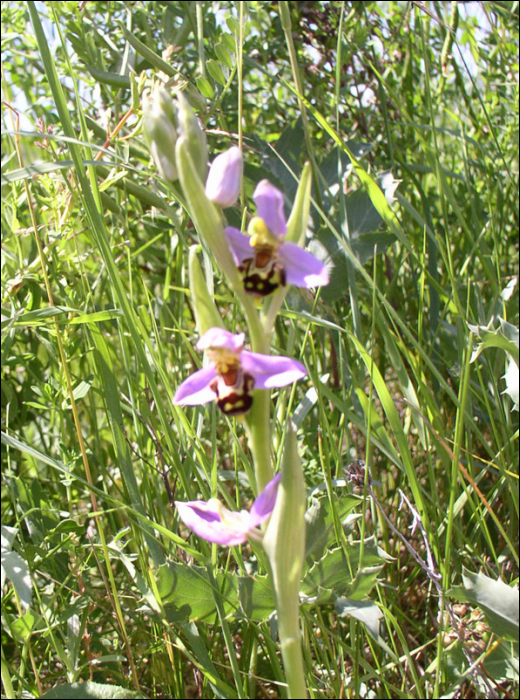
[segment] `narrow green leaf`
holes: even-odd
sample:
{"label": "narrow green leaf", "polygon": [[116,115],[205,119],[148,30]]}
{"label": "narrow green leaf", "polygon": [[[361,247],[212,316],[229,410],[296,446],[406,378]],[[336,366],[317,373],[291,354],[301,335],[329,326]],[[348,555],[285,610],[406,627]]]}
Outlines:
{"label": "narrow green leaf", "polygon": [[354,335],[349,332],[350,339],[366,366],[368,372],[370,372],[374,387],[378,395],[392,430],[392,432],[400,450],[400,457],[409,481],[410,487],[414,496],[415,503],[421,515],[426,513],[420,488],[417,479],[416,471],[411,457],[409,443],[408,439],[404,432],[398,412],[386,383],[379,370],[364,347]]}
{"label": "narrow green leaf", "polygon": [[216,82],[223,86],[226,86],[227,81],[224,75],[221,67],[218,62],[213,59],[209,59],[206,63],[206,67],[209,73]]}
{"label": "narrow green leaf", "polygon": [[130,89],[130,79],[126,76],[108,72],[99,69],[86,63],[85,66],[94,79],[100,83],[111,86],[112,87]]}
{"label": "narrow green leaf", "polygon": [[[96,325],[90,329],[95,346],[94,356],[109,418],[118,464],[132,507],[145,517],[146,513],[141,497],[134,469],[132,463],[129,446],[126,440],[123,427],[124,423],[121,407],[118,382],[113,367],[111,354],[102,333]],[[143,524],[143,533],[153,559],[157,566],[164,562],[164,555],[150,528]]]}
{"label": "narrow green leaf", "polygon": [[119,25],[126,41],[144,58],[150,62],[150,64],[158,70],[163,72],[170,77],[174,77],[179,75],[178,71],[170,64],[165,61],[157,54],[148,47],[142,42],[130,31],[122,24]]}

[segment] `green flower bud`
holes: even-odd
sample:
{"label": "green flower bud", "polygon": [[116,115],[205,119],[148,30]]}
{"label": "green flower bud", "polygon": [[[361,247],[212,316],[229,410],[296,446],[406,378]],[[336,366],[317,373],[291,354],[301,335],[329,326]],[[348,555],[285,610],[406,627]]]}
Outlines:
{"label": "green flower bud", "polygon": [[187,142],[189,154],[199,177],[202,183],[205,183],[208,172],[208,152],[205,132],[201,127],[198,120],[187,99],[183,93],[179,93],[177,99],[177,123],[180,136],[184,136]]}
{"label": "green flower bud", "polygon": [[144,97],[142,102],[143,116],[143,126],[144,134],[149,146],[152,157],[162,177],[167,180],[172,182],[178,179],[178,174],[175,159],[175,145],[177,138],[177,132],[175,124],[175,109],[173,101],[164,88],[160,87]]}

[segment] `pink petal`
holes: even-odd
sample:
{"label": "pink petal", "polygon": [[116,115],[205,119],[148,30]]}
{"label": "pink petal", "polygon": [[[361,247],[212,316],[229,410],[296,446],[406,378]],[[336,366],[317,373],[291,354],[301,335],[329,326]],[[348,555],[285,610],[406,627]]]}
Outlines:
{"label": "pink petal", "polygon": [[216,394],[210,389],[209,385],[213,379],[217,376],[213,362],[207,366],[191,375],[179,386],[173,400],[173,404],[188,405],[199,405],[216,399]]}
{"label": "pink petal", "polygon": [[329,281],[329,273],[327,267],[309,252],[294,243],[284,242],[280,247],[277,254],[284,265],[287,283],[302,287],[315,287],[327,285]]}
{"label": "pink petal", "polygon": [[250,514],[244,511],[236,513],[227,512],[227,521],[222,519],[220,513],[209,504],[203,501],[181,502],[175,502],[180,517],[184,524],[196,534],[206,540],[217,544],[231,546],[244,543],[247,539],[247,533],[252,527],[250,523],[251,519]]}
{"label": "pink petal", "polygon": [[226,330],[220,327],[214,327],[205,332],[196,344],[197,349],[202,350],[209,348],[223,348],[235,353],[239,353],[243,347],[245,336],[244,334],[233,334]]}
{"label": "pink petal", "polygon": [[219,513],[210,509],[205,501],[179,502],[175,502],[179,516],[185,525],[189,528],[196,534],[204,539],[217,544],[230,545],[230,532],[223,527]]}
{"label": "pink petal", "polygon": [[304,366],[299,362],[293,359],[281,356],[270,356],[246,351],[241,352],[241,361],[244,372],[251,374],[255,379],[254,389],[267,389],[285,386],[305,376],[307,372]]}
{"label": "pink petal", "polygon": [[206,184],[206,194],[209,199],[223,207],[230,207],[237,201],[240,189],[242,173],[242,155],[241,150],[235,146],[217,156],[211,165]]}
{"label": "pink petal", "polygon": [[274,508],[276,500],[281,475],[279,472],[265,487],[253,504],[250,514],[250,528],[255,527],[267,520]]}
{"label": "pink petal", "polygon": [[238,229],[231,227],[227,227],[225,231],[227,235],[230,248],[237,266],[241,264],[245,260],[254,256],[254,248],[250,245],[251,237],[241,233]]}
{"label": "pink petal", "polygon": [[257,186],[253,195],[253,199],[257,207],[257,216],[263,219],[272,233],[277,236],[284,236],[287,230],[286,222],[284,214],[284,207],[283,194],[273,185],[267,180],[262,180]]}

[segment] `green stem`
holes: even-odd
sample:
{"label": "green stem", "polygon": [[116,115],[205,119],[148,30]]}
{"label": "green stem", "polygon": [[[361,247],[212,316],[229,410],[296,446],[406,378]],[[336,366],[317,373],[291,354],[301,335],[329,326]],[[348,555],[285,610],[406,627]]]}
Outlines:
{"label": "green stem", "polygon": [[247,417],[248,437],[251,451],[253,456],[256,479],[256,494],[260,493],[267,484],[274,477],[271,456],[271,436],[270,413],[270,391],[266,390],[258,390],[254,392],[253,405],[250,412]]}
{"label": "green stem", "polygon": [[[277,609],[279,633],[281,642],[281,648],[284,665],[284,669],[288,688],[288,694],[289,698],[299,698],[303,699],[308,697],[306,685],[303,659],[301,633],[299,626],[299,601],[292,600],[288,601],[279,600]],[[295,609],[288,612],[286,605],[292,606]],[[296,628],[293,623],[294,619],[297,623]]]}

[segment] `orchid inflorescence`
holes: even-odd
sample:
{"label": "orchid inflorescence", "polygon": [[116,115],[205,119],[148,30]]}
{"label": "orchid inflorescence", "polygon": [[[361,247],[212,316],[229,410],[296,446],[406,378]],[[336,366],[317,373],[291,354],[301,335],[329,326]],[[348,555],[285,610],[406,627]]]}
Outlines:
{"label": "orchid inflorescence", "polygon": [[[308,370],[298,361],[289,357],[266,354],[275,316],[283,300],[283,290],[288,284],[309,288],[328,284],[329,274],[327,266],[295,242],[304,238],[310,205],[310,165],[304,168],[289,226],[285,219],[283,193],[267,180],[259,182],[253,194],[256,210],[247,227],[247,234],[233,227],[224,228],[222,210],[237,203],[241,185],[243,164],[241,149],[235,146],[216,157],[208,171],[206,138],[185,97],[180,95],[176,105],[162,87],[145,98],[143,112],[145,130],[151,153],[163,178],[167,180],[190,214],[197,229],[240,300],[251,338],[252,350],[244,349],[245,333],[230,333],[224,327],[199,265],[195,245],[190,250],[190,291],[200,337],[195,347],[206,354],[206,364],[180,384],[173,398],[173,404],[193,406],[214,401],[225,416],[236,417],[246,416],[246,428],[255,467],[253,479],[263,489],[249,510],[231,511],[216,499],[175,502],[178,514],[183,523],[198,536],[212,543],[227,546],[241,545],[249,540],[263,543],[277,600],[279,631],[290,697],[303,697],[306,693],[300,644],[299,589],[305,549],[305,519],[306,493],[294,428],[288,424],[281,473],[274,476],[271,459],[270,414],[269,398],[262,391],[286,386],[306,376]],[[265,304],[266,316],[259,315],[261,300],[280,290],[281,294]]]}

